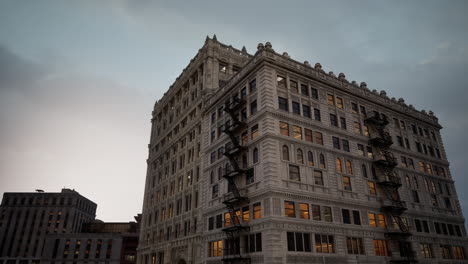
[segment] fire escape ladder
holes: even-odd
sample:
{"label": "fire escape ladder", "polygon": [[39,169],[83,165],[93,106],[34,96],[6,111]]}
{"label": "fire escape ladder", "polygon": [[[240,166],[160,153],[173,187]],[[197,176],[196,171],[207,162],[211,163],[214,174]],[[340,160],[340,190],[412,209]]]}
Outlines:
{"label": "fire escape ladder", "polygon": [[228,181],[228,189],[233,194],[223,201],[223,202],[228,210],[230,217],[230,225],[222,229],[226,234],[226,238],[223,250],[223,262],[235,264],[240,263],[250,264],[250,257],[242,256],[240,248],[241,238],[241,234],[249,233],[250,229],[249,226],[241,223],[240,214],[240,207],[245,204],[248,204],[249,200],[248,197],[242,196],[236,184],[236,180],[235,179],[247,174],[247,170],[241,168],[239,164],[239,160],[246,147],[241,145],[239,141],[239,135],[241,131],[247,127],[246,123],[239,120],[239,111],[246,102],[238,97],[234,97],[225,103],[224,110],[230,117],[232,120],[228,123],[223,131],[231,140],[232,148],[226,149],[224,154],[229,160],[231,169],[225,168],[223,177]]}
{"label": "fire escape ladder", "polygon": [[378,183],[386,193],[391,205],[382,205],[382,211],[388,213],[394,220],[398,227],[399,231],[389,231],[385,234],[389,239],[398,243],[401,257],[391,260],[392,263],[417,263],[415,252],[412,250],[411,245],[407,239],[412,235],[407,224],[401,215],[407,210],[405,202],[402,201],[398,191],[401,186],[401,180],[393,169],[397,166],[397,162],[390,148],[393,143],[391,135],[385,129],[388,124],[386,116],[375,111],[373,116],[366,118],[365,123],[373,129],[369,143],[375,150],[376,154],[373,163],[380,173],[378,175]]}

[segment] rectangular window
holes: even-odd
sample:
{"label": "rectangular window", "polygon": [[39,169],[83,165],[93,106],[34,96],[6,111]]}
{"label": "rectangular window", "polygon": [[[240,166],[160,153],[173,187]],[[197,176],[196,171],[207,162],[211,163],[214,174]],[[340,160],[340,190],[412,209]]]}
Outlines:
{"label": "rectangular window", "polygon": [[297,139],[302,140],[302,128],[298,126],[293,125],[292,127],[293,131],[293,137]]}
{"label": "rectangular window", "polygon": [[324,206],[323,208],[322,206],[323,211],[324,221],[329,222],[333,222],[332,212],[331,207]]}
{"label": "rectangular window", "polygon": [[334,242],[334,237],[331,235],[326,235],[316,234],[315,237],[315,245],[316,253],[335,253]]}
{"label": "rectangular window", "polygon": [[297,81],[291,80],[290,81],[290,89],[295,92],[298,92],[298,85]]}
{"label": "rectangular window", "polygon": [[303,116],[307,118],[311,118],[311,113],[310,106],[306,105],[303,104],[302,107],[303,112]]}
{"label": "rectangular window", "polygon": [[305,140],[309,142],[313,142],[313,134],[311,130],[304,128]]}
{"label": "rectangular window", "polygon": [[343,149],[344,151],[349,152],[350,152],[350,150],[349,141],[344,139],[342,139]]}
{"label": "rectangular window", "polygon": [[256,113],[257,111],[257,102],[255,99],[250,105],[250,115],[252,115]]}
{"label": "rectangular window", "polygon": [[217,240],[219,241],[215,241],[209,242],[209,257],[215,257],[222,256],[222,248],[223,250],[222,240]]}
{"label": "rectangular window", "polygon": [[338,137],[332,136],[333,146],[335,149],[341,149],[340,143],[340,139]]}
{"label": "rectangular window", "polygon": [[315,108],[314,109],[314,119],[317,121],[321,121],[321,114],[319,109]]}
{"label": "rectangular window", "polygon": [[356,103],[352,102],[351,104],[352,108],[352,112],[354,113],[358,113],[358,105]]}
{"label": "rectangular window", "polygon": [[345,118],[341,117],[340,118],[341,128],[345,130],[347,129],[346,120]]}
{"label": "rectangular window", "polygon": [[245,222],[251,221],[250,220],[250,211],[249,206],[246,206],[242,208],[242,221]]}
{"label": "rectangular window", "polygon": [[285,122],[281,122],[280,120],[280,134],[285,136],[289,136],[289,124]]}
{"label": "rectangular window", "polygon": [[327,94],[329,95],[327,95],[327,100],[329,105],[335,105],[335,99],[334,95]]}
{"label": "rectangular window", "polygon": [[350,177],[346,176],[342,176],[343,185],[343,189],[347,191],[352,191],[352,189]]}
{"label": "rectangular window", "polygon": [[284,201],[285,215],[285,216],[295,218],[295,203],[291,201]]}
{"label": "rectangular window", "polygon": [[291,232],[287,232],[287,243],[288,251],[310,252],[311,252],[311,246],[310,235],[309,233]]}
{"label": "rectangular window", "polygon": [[316,185],[320,185],[323,186],[324,184],[323,178],[323,174],[322,171],[316,170],[314,170],[314,182]]}
{"label": "rectangular window", "polygon": [[374,251],[376,256],[390,256],[390,253],[388,249],[388,244],[386,240],[378,240],[374,239],[373,241],[374,247]]}
{"label": "rectangular window", "polygon": [[364,147],[365,146],[361,144],[357,144],[358,148],[358,154],[362,156],[365,156]]}
{"label": "rectangular window", "polygon": [[370,226],[373,227],[377,227],[377,223],[376,214],[374,213],[368,213],[369,223]]}
{"label": "rectangular window", "polygon": [[315,132],[316,143],[320,145],[323,145],[323,136],[321,132]]}
{"label": "rectangular window", "polygon": [[256,91],[256,79],[254,79],[249,82],[249,87],[250,91],[248,92],[252,93]]}
{"label": "rectangular window", "polygon": [[293,113],[299,115],[300,115],[300,104],[296,102],[292,101],[292,105]]}
{"label": "rectangular window", "polygon": [[363,243],[362,238],[351,237],[347,237],[346,240],[347,250],[348,254],[364,255],[365,254],[364,247]]}
{"label": "rectangular window", "polygon": [[433,258],[432,250],[430,244],[424,243],[420,243],[420,245],[421,255],[425,258]]}
{"label": "rectangular window", "polygon": [[319,99],[318,90],[315,88],[311,88],[311,96],[312,98],[317,100]]}
{"label": "rectangular window", "polygon": [[354,122],[354,132],[357,134],[362,134],[361,125],[359,122]]}
{"label": "rectangular window", "polygon": [[257,233],[255,234],[246,235],[245,238],[245,245],[246,252],[250,253],[253,252],[261,252],[262,250],[262,238],[261,233]]}
{"label": "rectangular window", "polygon": [[258,137],[259,133],[258,128],[258,124],[254,125],[251,129],[251,139],[253,140]]}
{"label": "rectangular window", "polygon": [[350,211],[347,209],[342,209],[342,213],[343,223],[346,224],[351,224],[351,220]]}
{"label": "rectangular window", "polygon": [[333,126],[338,127],[338,120],[336,115],[334,114],[330,114],[330,124]]}
{"label": "rectangular window", "polygon": [[312,219],[315,220],[320,221],[321,219],[321,209],[319,205],[312,205]]}
{"label": "rectangular window", "polygon": [[375,196],[377,195],[376,186],[375,182],[368,181],[368,184],[369,194]]}
{"label": "rectangular window", "polygon": [[336,99],[337,107],[343,109],[344,107],[344,102],[342,98],[338,97],[336,97]]}
{"label": "rectangular window", "polygon": [[279,108],[280,110],[289,111],[288,100],[288,99],[282,97],[278,97]]}
{"label": "rectangular window", "polygon": [[253,205],[253,219],[258,219],[262,217],[261,208],[261,203],[256,203],[254,204]]}
{"label": "rectangular window", "polygon": [[277,78],[277,86],[280,88],[286,88],[286,78],[282,76],[278,75]]}
{"label": "rectangular window", "polygon": [[300,171],[298,166],[293,165],[289,165],[289,179],[291,180],[300,181]]}
{"label": "rectangular window", "polygon": [[305,203],[299,203],[300,218],[303,219],[310,219],[309,209],[309,205]]}
{"label": "rectangular window", "polygon": [[305,96],[309,96],[309,90],[307,85],[305,84],[301,84],[301,94]]}

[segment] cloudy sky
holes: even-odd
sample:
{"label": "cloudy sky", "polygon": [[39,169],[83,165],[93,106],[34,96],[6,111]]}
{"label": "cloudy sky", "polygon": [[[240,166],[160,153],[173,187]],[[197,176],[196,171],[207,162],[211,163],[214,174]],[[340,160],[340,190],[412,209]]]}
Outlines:
{"label": "cloudy sky", "polygon": [[146,168],[147,146],[149,140],[151,111],[154,103],[173,82],[204,42],[206,35],[216,33],[219,41],[241,48],[244,44],[249,52],[254,52],[258,43],[270,41],[277,52],[287,51],[291,57],[300,61],[320,62],[326,71],[344,72],[349,80],[366,81],[370,89],[386,90],[390,97],[403,98],[418,109],[433,110],[440,119],[445,144],[464,211],[468,215],[468,190],[463,188],[468,182],[463,166],[468,162],[468,141],[464,134],[468,129],[468,29],[468,1],[289,1],[215,1],[136,1],[124,0],[40,1],[0,1],[0,193],[11,191],[59,191],[64,187],[75,189],[98,204],[97,218],[107,221],[128,221],[141,211]]}

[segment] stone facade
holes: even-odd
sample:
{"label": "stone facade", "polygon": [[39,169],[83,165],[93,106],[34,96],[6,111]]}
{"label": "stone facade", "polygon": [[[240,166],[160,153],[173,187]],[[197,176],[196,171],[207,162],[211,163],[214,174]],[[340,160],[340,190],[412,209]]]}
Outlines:
{"label": "stone facade", "polygon": [[[440,133],[441,126],[432,112],[418,111],[401,99],[389,98],[384,91],[369,90],[365,83],[348,82],[344,74],[325,73],[318,62],[313,68],[308,62],[301,63],[291,59],[287,53],[277,54],[270,43],[260,44],[253,56],[220,43],[215,38],[209,39],[162,99],[156,103],[153,118],[138,262],[142,264],[167,263],[368,263],[411,262],[416,259],[421,263],[465,263],[465,251],[468,244],[463,218]],[[390,182],[378,163],[387,154],[396,162],[388,175],[395,175],[395,182]],[[391,136],[388,154],[370,143],[381,133]],[[385,121],[384,132],[374,129],[370,122],[374,115]],[[390,183],[396,188],[396,198],[388,191]],[[238,203],[229,210],[229,203],[237,198]],[[243,151],[235,150],[237,140]],[[399,207],[392,203],[399,200]]]}

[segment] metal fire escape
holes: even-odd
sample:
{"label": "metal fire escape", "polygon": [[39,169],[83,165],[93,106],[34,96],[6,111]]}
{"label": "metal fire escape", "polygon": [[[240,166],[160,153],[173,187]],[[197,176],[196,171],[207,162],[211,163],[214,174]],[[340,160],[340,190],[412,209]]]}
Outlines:
{"label": "metal fire escape", "polygon": [[393,154],[389,149],[393,143],[392,138],[389,133],[384,130],[389,123],[385,115],[375,112],[373,116],[366,118],[365,122],[371,130],[369,143],[375,151],[374,160],[373,164],[379,172],[377,178],[379,186],[385,191],[391,203],[382,205],[382,212],[388,213],[392,217],[399,227],[399,231],[386,232],[385,236],[397,245],[398,245],[401,258],[396,258],[390,261],[393,263],[417,263],[415,252],[412,250],[411,245],[408,240],[411,235],[407,222],[403,219],[402,214],[407,210],[406,203],[400,199],[398,190],[401,186],[401,180],[394,170],[397,162]]}
{"label": "metal fire escape", "polygon": [[239,160],[247,148],[239,143],[239,136],[241,131],[247,128],[247,124],[239,119],[240,110],[245,104],[244,99],[239,99],[237,95],[225,103],[224,110],[230,117],[231,121],[227,122],[223,132],[228,135],[231,141],[230,148],[226,147],[224,154],[229,160],[231,166],[226,168],[223,177],[228,181],[229,191],[233,194],[223,201],[230,215],[230,225],[222,229],[226,233],[227,237],[223,250],[223,261],[226,263],[250,263],[250,258],[242,255],[240,250],[241,234],[249,233],[250,227],[241,223],[240,210],[241,206],[249,203],[248,197],[242,196],[236,184],[235,179],[252,172],[250,170],[244,169],[239,166]]}

